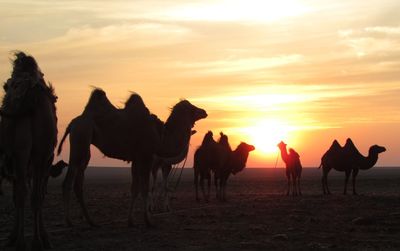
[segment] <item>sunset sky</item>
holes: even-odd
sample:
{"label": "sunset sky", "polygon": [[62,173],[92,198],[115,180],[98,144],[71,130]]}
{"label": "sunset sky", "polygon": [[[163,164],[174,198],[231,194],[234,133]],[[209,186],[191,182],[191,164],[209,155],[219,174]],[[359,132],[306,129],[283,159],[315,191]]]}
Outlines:
{"label": "sunset sky", "polygon": [[[37,60],[47,80],[54,84],[58,96],[59,138],[70,120],[81,113],[93,86],[102,87],[114,105],[121,107],[132,91],[139,93],[151,111],[165,120],[171,107],[183,97],[208,111],[209,117],[197,123],[195,128],[198,132],[192,139],[188,165],[192,166],[193,152],[207,131],[212,129],[216,140],[220,131],[228,134],[233,148],[241,141],[254,144],[257,150],[250,155],[248,167],[273,167],[278,153],[276,145],[281,139],[300,153],[303,166],[312,167],[318,166],[321,157],[335,138],[343,145],[346,138],[351,137],[362,153],[366,155],[370,145],[378,144],[387,147],[377,164],[381,166],[400,166],[400,14],[400,2],[396,0],[357,0],[339,1],[335,0],[225,1],[120,1],[80,1],[35,1],[1,0],[0,5],[0,78],[4,83],[10,75],[12,50],[21,50],[33,55]],[[90,165],[105,166],[127,166],[124,162],[105,158],[94,149]],[[68,160],[69,143],[67,143],[61,158]],[[278,166],[284,165],[280,159]]]}

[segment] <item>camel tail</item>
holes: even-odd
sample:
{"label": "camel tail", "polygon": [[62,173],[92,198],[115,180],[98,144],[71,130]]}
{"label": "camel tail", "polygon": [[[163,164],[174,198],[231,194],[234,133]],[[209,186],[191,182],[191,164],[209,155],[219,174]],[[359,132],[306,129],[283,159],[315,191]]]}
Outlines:
{"label": "camel tail", "polygon": [[73,123],[70,123],[67,127],[63,136],[58,147],[57,152],[57,156],[59,156],[62,151],[62,146],[67,136],[70,132],[71,128],[71,124]]}

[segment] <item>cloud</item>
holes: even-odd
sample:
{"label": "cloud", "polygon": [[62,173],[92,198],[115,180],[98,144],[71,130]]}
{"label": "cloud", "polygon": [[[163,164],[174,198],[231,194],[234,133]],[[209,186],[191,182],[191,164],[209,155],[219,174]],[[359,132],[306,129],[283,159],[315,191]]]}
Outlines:
{"label": "cloud", "polygon": [[400,42],[399,38],[400,32],[400,26],[375,26],[373,27],[365,27],[365,28],[356,30],[352,29],[339,30],[338,33],[342,39],[342,43],[351,48],[352,48],[358,57],[365,57],[363,56],[374,54],[391,53],[397,49],[395,48],[399,48]]}

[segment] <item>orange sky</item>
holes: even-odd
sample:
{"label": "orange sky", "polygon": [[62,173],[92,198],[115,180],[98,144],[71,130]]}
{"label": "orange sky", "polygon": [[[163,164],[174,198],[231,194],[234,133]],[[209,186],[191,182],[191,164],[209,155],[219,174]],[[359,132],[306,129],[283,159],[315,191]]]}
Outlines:
{"label": "orange sky", "polygon": [[[241,141],[254,144],[258,150],[250,155],[248,167],[274,167],[277,154],[276,144],[282,139],[299,152],[304,166],[318,166],[321,156],[336,138],[342,143],[351,136],[362,153],[367,154],[369,145],[378,144],[385,146],[389,150],[382,154],[377,165],[398,166],[400,159],[400,138],[397,134],[400,124],[400,17],[397,12],[400,8],[400,4],[397,0],[345,1],[288,0],[274,1],[123,1],[33,1],[3,0],[0,4],[0,78],[4,81],[9,77],[11,50],[24,50],[36,58],[46,77],[57,88],[60,137],[71,119],[80,114],[94,85],[103,88],[116,106],[121,106],[132,90],[139,93],[152,112],[166,120],[170,108],[183,97],[208,111],[210,117],[197,123],[188,165],[192,166],[192,155],[207,130],[212,130],[216,136],[220,130],[229,135],[233,147]],[[124,162],[104,158],[95,149],[90,165],[108,166],[112,165],[125,166]],[[62,158],[68,159],[68,147],[64,147]]]}

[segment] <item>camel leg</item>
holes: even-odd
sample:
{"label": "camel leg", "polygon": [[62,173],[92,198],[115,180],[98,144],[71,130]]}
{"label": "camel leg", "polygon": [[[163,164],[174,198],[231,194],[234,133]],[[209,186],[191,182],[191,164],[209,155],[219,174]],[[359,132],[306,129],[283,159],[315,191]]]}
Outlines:
{"label": "camel leg", "polygon": [[150,200],[150,209],[153,213],[156,209],[156,205],[157,191],[156,187],[157,188],[158,169],[156,168],[152,170],[152,180]]}
{"label": "camel leg", "polygon": [[330,170],[331,169],[327,168],[323,167],[323,173],[322,182],[323,190],[324,194],[326,194],[330,195],[331,193],[328,186],[328,174]]}
{"label": "camel leg", "polygon": [[352,177],[353,193],[355,195],[357,195],[356,188],[355,189],[356,178],[359,171],[358,169],[354,169],[352,173]]}
{"label": "camel leg", "polygon": [[169,175],[171,171],[172,167],[171,165],[165,165],[165,163],[162,167],[163,183],[164,202],[164,210],[166,211],[170,211],[170,192],[168,180]]}
{"label": "camel leg", "polygon": [[135,202],[139,192],[139,174],[136,166],[132,163],[131,170],[131,176],[132,180],[131,187],[131,201],[129,210],[128,221],[128,226],[131,227],[133,226],[133,214]]}
{"label": "camel leg", "polygon": [[150,170],[144,165],[145,161],[144,161],[138,166],[138,170],[140,175],[140,181],[139,179],[140,185],[141,194],[144,204],[144,218],[145,222],[148,227],[152,226],[151,220],[150,217],[149,209],[148,205],[149,205],[148,201],[149,183]]}
{"label": "camel leg", "polygon": [[297,188],[296,183],[297,185],[297,179],[295,175],[292,175],[292,194],[293,196],[297,196]]}
{"label": "camel leg", "polygon": [[34,169],[32,175],[33,184],[32,185],[31,201],[31,205],[33,213],[33,231],[32,250],[42,250],[43,248],[42,238],[41,231],[41,225],[43,225],[42,221],[41,213],[44,196],[45,190],[44,191],[45,178],[42,174],[40,169],[44,167],[37,163],[33,165]]}
{"label": "camel leg", "polygon": [[222,183],[221,181],[222,195],[222,201],[226,202],[227,201],[226,196],[226,188],[227,178],[221,179]]}
{"label": "camel leg", "polygon": [[64,205],[65,221],[67,225],[68,226],[72,226],[72,223],[70,213],[70,201],[72,189],[72,185],[74,181],[76,174],[76,170],[77,168],[75,164],[71,162],[69,166],[62,186],[63,192],[63,199]]}
{"label": "camel leg", "polygon": [[196,169],[194,169],[194,179],[195,193],[195,197],[197,202],[199,202],[198,190],[199,174],[198,170]]}
{"label": "camel leg", "polygon": [[91,218],[88,211],[87,206],[84,200],[83,190],[84,176],[84,172],[86,168],[86,164],[85,166],[79,168],[79,170],[77,172],[74,184],[74,191],[81,208],[84,216],[90,226],[94,227],[98,227],[97,226]]}
{"label": "camel leg", "polygon": [[225,194],[224,192],[225,190],[224,177],[221,177],[219,180],[219,185],[220,195],[219,194],[220,201],[223,201],[221,202],[225,201],[224,194]]}
{"label": "camel leg", "polygon": [[350,171],[346,171],[345,174],[345,179],[344,190],[343,194],[345,195],[347,192],[347,186],[350,174],[351,174],[351,169]]}
{"label": "camel leg", "polygon": [[214,174],[214,182],[216,194],[216,198],[219,199],[219,192],[218,179],[216,174]]}
{"label": "camel leg", "polygon": [[204,179],[208,178],[206,177],[202,174],[201,176],[200,174],[200,184],[202,192],[203,198],[206,202],[207,201],[207,197],[204,184]]}
{"label": "camel leg", "polygon": [[3,192],[2,185],[3,177],[0,176],[0,195],[1,195],[5,194]]}
{"label": "camel leg", "polygon": [[289,196],[290,192],[291,182],[291,178],[288,174],[287,179],[287,191],[286,195]]}
{"label": "camel leg", "polygon": [[299,195],[302,195],[300,183],[301,183],[300,180],[301,177],[298,177],[297,180],[297,184]]}
{"label": "camel leg", "polygon": [[207,176],[207,188],[208,186],[207,193],[206,202],[209,202],[210,195],[211,181],[211,176],[209,173]]}
{"label": "camel leg", "polygon": [[14,229],[11,233],[8,244],[16,247],[16,250],[25,250],[24,225],[24,213],[25,201],[27,193],[27,183],[26,179],[27,175],[26,170],[28,166],[30,151],[29,153],[30,147],[26,146],[23,150],[17,153],[15,157],[15,173],[16,175],[14,183],[14,196],[16,215]]}

